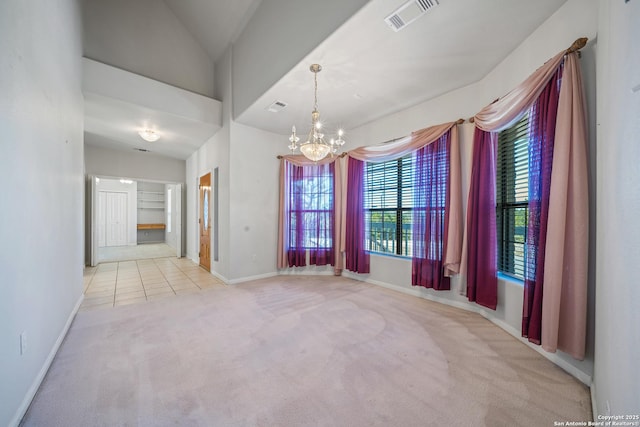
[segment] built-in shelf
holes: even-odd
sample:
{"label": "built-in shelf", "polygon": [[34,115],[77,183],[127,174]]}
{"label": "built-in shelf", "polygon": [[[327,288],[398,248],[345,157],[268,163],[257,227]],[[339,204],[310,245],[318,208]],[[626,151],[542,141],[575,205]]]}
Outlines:
{"label": "built-in shelf", "polygon": [[150,191],[142,190],[138,190],[138,209],[158,209],[164,210],[164,192]]}
{"label": "built-in shelf", "polygon": [[166,228],[164,223],[166,222],[165,213],[165,184],[147,182],[139,181],[137,191],[137,243],[147,243],[164,242]]}
{"label": "built-in shelf", "polygon": [[137,224],[137,229],[140,230],[163,230],[166,228],[165,224],[155,223],[157,224]]}

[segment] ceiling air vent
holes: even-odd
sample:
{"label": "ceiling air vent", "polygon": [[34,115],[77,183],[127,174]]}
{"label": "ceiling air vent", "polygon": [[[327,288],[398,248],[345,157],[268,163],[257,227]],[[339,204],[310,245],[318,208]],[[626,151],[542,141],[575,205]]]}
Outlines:
{"label": "ceiling air vent", "polygon": [[269,105],[265,110],[276,113],[282,110],[287,107],[287,104],[281,101],[276,101]]}
{"label": "ceiling air vent", "polygon": [[399,31],[414,21],[421,16],[427,11],[438,5],[439,5],[439,0],[410,0],[402,5],[391,14],[385,18],[385,21],[390,28],[397,32]]}
{"label": "ceiling air vent", "polygon": [[142,148],[133,148],[134,150],[142,152],[150,152],[150,150]]}

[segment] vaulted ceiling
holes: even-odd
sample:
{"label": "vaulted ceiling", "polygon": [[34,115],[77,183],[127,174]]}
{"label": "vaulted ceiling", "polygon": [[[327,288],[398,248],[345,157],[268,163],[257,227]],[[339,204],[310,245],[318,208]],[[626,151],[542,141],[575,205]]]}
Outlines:
{"label": "vaulted ceiling", "polygon": [[[306,129],[313,104],[313,74],[309,72],[309,64],[320,63],[324,70],[318,74],[319,109],[330,124],[350,129],[480,80],[562,5],[565,0],[416,0],[422,3],[439,3],[397,33],[385,22],[386,18],[407,0],[371,0],[294,66],[235,118],[240,123],[285,135],[293,124]],[[237,39],[256,11],[262,8],[260,0],[163,0],[166,6],[207,53],[212,62],[217,61],[228,47]],[[287,104],[286,108],[275,114],[267,109],[275,100]],[[313,26],[313,16],[299,16],[294,19],[306,20]],[[287,25],[287,20],[283,19],[278,25]],[[257,66],[254,73],[261,73],[261,68]],[[257,64],[266,67],[270,64]]]}

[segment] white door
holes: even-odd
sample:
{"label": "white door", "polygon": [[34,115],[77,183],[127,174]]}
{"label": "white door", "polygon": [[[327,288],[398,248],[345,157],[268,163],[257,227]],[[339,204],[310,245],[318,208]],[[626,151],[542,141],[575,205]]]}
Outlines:
{"label": "white door", "polygon": [[106,232],[105,239],[105,246],[123,246],[127,244],[127,193],[115,192],[105,192],[105,228]]}
{"label": "white door", "polygon": [[97,224],[98,247],[106,247],[106,199],[106,192],[100,191],[98,194]]}

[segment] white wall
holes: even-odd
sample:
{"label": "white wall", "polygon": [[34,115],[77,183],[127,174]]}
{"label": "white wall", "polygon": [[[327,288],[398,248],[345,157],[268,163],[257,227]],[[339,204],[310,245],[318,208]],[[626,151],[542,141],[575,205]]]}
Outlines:
{"label": "white wall", "polygon": [[[481,81],[355,129],[349,131],[349,147],[355,147],[373,144],[408,134],[412,131],[461,118],[469,118],[494,99],[507,93],[550,58],[567,47],[577,38],[585,36],[593,40],[597,33],[597,5],[595,0],[569,0]],[[410,260],[372,254],[370,275],[359,278],[417,295],[476,310],[516,336],[520,336],[523,292],[522,286],[510,280],[499,279],[499,303],[495,312],[467,302],[467,298],[458,294],[463,282],[459,276],[452,279],[452,291],[435,291],[428,289],[412,287],[410,283]],[[588,313],[589,323],[587,353],[584,361],[578,361],[559,351],[554,354],[544,354],[588,384],[593,373],[594,314],[593,299],[595,281],[591,276],[589,291],[591,295]],[[584,50],[582,64],[585,69],[585,81],[591,116],[595,108],[594,42]],[[461,152],[463,161],[469,168],[472,146],[472,125],[464,124],[461,140]],[[465,207],[468,186],[464,193],[463,200]],[[596,171],[591,171],[594,180]],[[592,149],[596,139],[592,138]],[[591,154],[595,159],[595,149]]]}
{"label": "white wall", "polygon": [[127,245],[137,245],[137,182],[133,182],[129,184],[120,182],[119,180],[109,179],[100,179],[96,186],[96,191],[100,192],[101,191],[122,192],[127,194]]}
{"label": "white wall", "polygon": [[198,262],[198,196],[198,171],[197,167],[198,161],[198,153],[194,153],[194,155],[190,156],[186,161],[185,196],[185,203],[186,203],[184,220],[186,237],[185,235],[186,246],[184,250],[187,258]]}
{"label": "white wall", "polygon": [[84,48],[84,55],[89,58],[187,90],[211,97],[214,91],[214,66],[206,52],[195,40],[175,15],[163,1],[151,0],[108,0],[83,0]]}
{"label": "white wall", "polygon": [[[194,260],[198,261],[199,244],[198,211],[199,195],[198,191],[199,177],[211,173],[213,187],[213,172],[216,167],[219,175],[218,190],[219,209],[218,220],[219,224],[217,237],[213,228],[211,234],[211,272],[226,281],[229,273],[230,221],[230,169],[231,129],[231,49],[228,49],[216,65],[216,97],[222,101],[222,128],[186,161],[187,169],[187,256]],[[218,260],[214,260],[213,241],[218,238],[219,250]],[[213,193],[210,202],[209,211],[213,217],[214,213],[212,200]]]}
{"label": "white wall", "polygon": [[[219,261],[212,260],[211,271],[227,282],[232,283],[266,275],[274,275],[276,262],[274,249],[277,243],[277,230],[273,225],[277,224],[278,182],[279,161],[275,158],[286,146],[287,138],[236,123],[231,119],[232,53],[230,48],[216,66],[216,87],[220,92],[216,94],[223,102],[223,128],[187,160],[187,256],[197,261],[198,247],[198,178],[205,174],[213,171],[218,168],[219,227],[218,231]],[[215,236],[212,232],[212,255]],[[213,216],[213,203],[209,209]]]}
{"label": "white wall", "polygon": [[274,274],[276,263],[277,229],[279,190],[277,185],[279,177],[279,161],[276,156],[283,153],[288,142],[285,137],[232,122],[231,168],[230,217],[230,259],[229,278],[232,283],[245,280]]}
{"label": "white wall", "polygon": [[92,141],[101,138],[94,135],[85,133],[85,146],[84,150],[85,172],[90,175],[130,178],[138,180],[160,181],[181,183],[185,181],[186,162],[182,160],[156,155],[152,153],[137,152],[133,150],[121,150],[92,145]]}
{"label": "white wall", "polygon": [[640,371],[637,364],[640,359],[640,288],[638,284],[640,252],[640,224],[636,215],[640,207],[640,174],[637,169],[640,152],[640,51],[637,44],[640,39],[640,3],[636,1],[629,2],[600,0],[598,54],[598,166],[597,253],[596,263],[597,279],[595,373],[593,394],[598,415],[640,415]]}
{"label": "white wall", "polygon": [[[0,291],[0,425],[16,425],[27,408],[77,308],[82,296],[83,238],[83,107],[81,88],[81,20],[79,7],[74,0],[5,0],[0,3],[0,137],[0,180],[4,186],[0,196]],[[26,353],[20,354],[20,336],[23,331],[26,335]]]}

